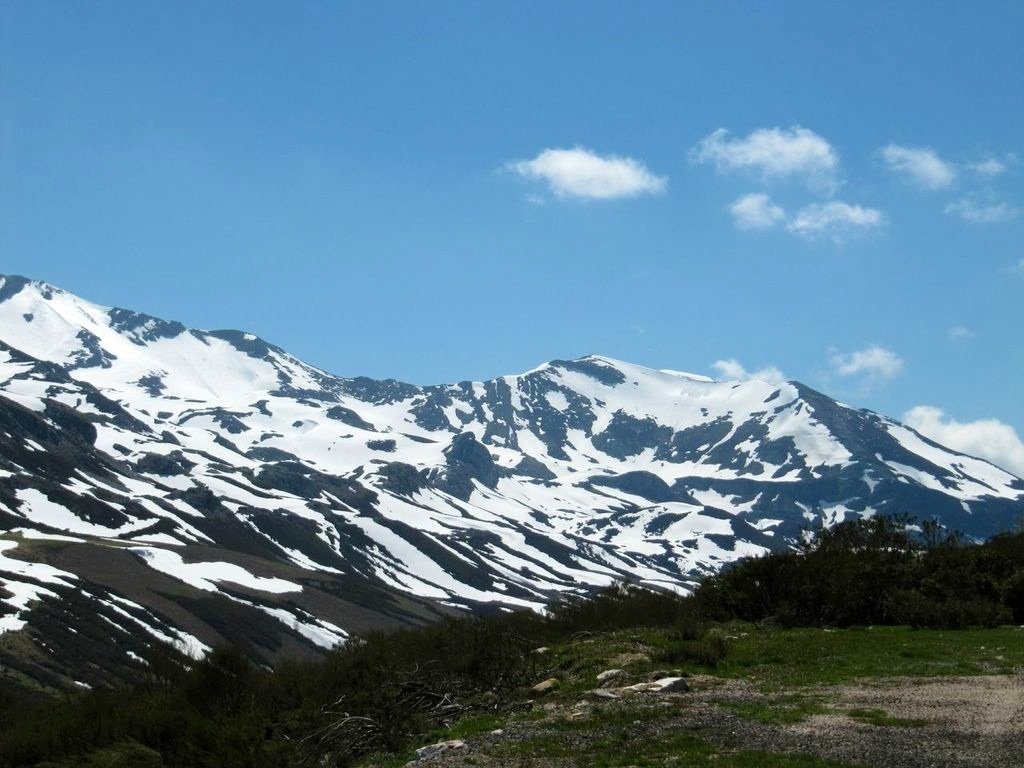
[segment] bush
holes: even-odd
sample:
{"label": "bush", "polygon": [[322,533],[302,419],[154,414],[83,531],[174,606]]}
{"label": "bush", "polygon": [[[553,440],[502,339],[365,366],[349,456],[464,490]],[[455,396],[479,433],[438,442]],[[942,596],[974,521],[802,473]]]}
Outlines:
{"label": "bush", "polygon": [[[553,606],[547,616],[526,612],[449,619],[432,625],[355,638],[319,662],[282,664],[275,672],[257,666],[238,648],[218,648],[196,663],[162,647],[152,654],[147,674],[130,690],[88,692],[24,712],[0,729],[0,766],[32,765],[48,760],[53,768],[75,765],[100,766],[111,764],[200,768],[348,765],[367,753],[398,751],[459,716],[461,703],[481,700],[487,695],[513,700],[513,691],[535,681],[538,646],[570,641],[578,636],[646,626],[688,627],[693,613],[690,601],[680,596],[619,585],[585,598],[567,599]],[[693,660],[713,658],[714,650],[695,650]]]}
{"label": "bush", "polygon": [[86,754],[57,762],[46,762],[38,764],[37,768],[161,768],[164,764],[160,754],[153,750],[133,742],[126,742],[95,750]]}
{"label": "bush", "polygon": [[721,630],[705,630],[709,623],[736,619],[806,626],[890,624],[955,628],[1024,620],[1024,534],[1000,536],[981,546],[967,546],[958,537],[941,536],[935,526],[922,526],[922,536],[911,534],[910,520],[880,518],[841,525],[820,533],[802,550],[743,561],[704,582],[691,598],[619,584],[588,597],[568,598],[552,606],[547,615],[525,612],[449,619],[429,626],[355,638],[318,662],[284,663],[273,671],[254,665],[240,649],[218,649],[197,663],[168,648],[153,648],[145,675],[129,690],[97,690],[38,705],[26,703],[11,710],[0,730],[0,768],[41,764],[56,768],[116,765],[177,768],[282,768],[286,766],[347,766],[369,752],[396,752],[457,717],[462,703],[484,700],[514,701],[517,690],[537,680],[538,646],[570,642],[586,635],[649,627],[668,628],[670,640],[657,659],[666,663],[714,666],[724,659],[729,646]]}
{"label": "bush", "polygon": [[573,596],[564,598],[550,608],[547,629],[562,636],[584,631],[590,632],[609,631],[638,627],[662,627],[697,622],[697,613],[691,601],[671,592],[658,592],[628,584],[615,584],[591,596]]}
{"label": "bush", "polygon": [[661,650],[655,657],[656,661],[674,664],[693,664],[709,667],[715,667],[726,658],[728,651],[728,644],[724,635],[720,632],[708,632],[696,638],[692,638],[685,635],[673,637],[668,647]]}
{"label": "bush", "polygon": [[1024,534],[1002,535],[983,545],[970,546],[957,536],[939,536],[934,525],[916,526],[910,518],[875,518],[842,524],[818,534],[802,551],[781,553],[743,561],[702,583],[693,600],[704,616],[724,621],[735,618],[753,621],[772,620],[786,626],[844,626],[878,624],[905,624],[918,627],[951,628],[990,626],[1024,619]]}

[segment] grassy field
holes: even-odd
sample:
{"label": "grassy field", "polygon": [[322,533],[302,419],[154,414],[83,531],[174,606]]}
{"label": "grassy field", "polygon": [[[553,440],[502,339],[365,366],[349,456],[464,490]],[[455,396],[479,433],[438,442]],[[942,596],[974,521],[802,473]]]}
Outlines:
{"label": "grassy field", "polygon": [[[859,678],[955,676],[991,674],[1007,674],[1024,665],[1024,627],[960,630],[933,630],[898,627],[851,628],[842,630],[820,629],[767,629],[737,622],[718,629],[728,648],[726,657],[713,666],[691,663],[685,665],[688,672],[749,680],[766,690],[783,687],[837,684]],[[667,667],[658,655],[668,654],[679,641],[661,629],[610,633],[584,638],[572,644],[554,647],[537,656],[537,669],[549,668],[566,674],[562,690],[571,692],[594,687],[592,676],[607,668],[609,663],[625,664],[638,673]]]}
{"label": "grassy field", "polygon": [[[829,693],[836,686],[903,678],[922,679],[1008,674],[1024,666],[1024,628],[1014,627],[952,631],[917,630],[901,627],[856,628],[841,630],[761,628],[736,622],[719,628],[728,653],[717,665],[694,661],[668,664],[665,659],[677,659],[681,639],[664,630],[625,631],[586,636],[534,653],[537,680],[554,677],[561,683],[554,692],[531,700],[525,690],[516,702],[469,713],[449,729],[436,731],[424,744],[447,739],[465,739],[469,747],[422,764],[453,766],[693,766],[787,768],[870,765],[784,749],[751,749],[721,734],[751,728],[762,734],[794,726],[814,716],[830,716],[863,733],[923,730],[936,725],[922,718],[900,717],[877,707],[851,707],[834,700]],[[678,697],[641,697],[596,703],[589,693],[599,686],[597,674],[611,668],[624,670],[610,685],[621,686],[669,674],[689,675],[694,688],[707,691],[698,703]],[[368,768],[397,768],[415,757],[412,750],[399,755],[377,755],[361,763]],[[733,691],[740,684],[747,693],[740,697],[718,691]],[[716,729],[716,719],[727,725]]]}
{"label": "grassy field", "polygon": [[814,629],[758,630],[736,624],[727,629],[732,639],[729,655],[714,672],[721,677],[739,677],[754,680],[764,687],[836,684],[857,678],[955,676],[987,674],[1006,674],[1024,665],[1024,627],[964,630],[914,630],[903,627],[854,628],[843,630]]}

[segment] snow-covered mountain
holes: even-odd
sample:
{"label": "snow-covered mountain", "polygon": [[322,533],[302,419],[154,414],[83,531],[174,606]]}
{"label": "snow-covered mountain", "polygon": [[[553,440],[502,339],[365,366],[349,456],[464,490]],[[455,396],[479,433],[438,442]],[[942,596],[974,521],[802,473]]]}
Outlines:
{"label": "snow-covered mountain", "polygon": [[948,450],[889,418],[838,403],[798,382],[716,381],[703,376],[646,368],[598,356],[552,361],[526,373],[479,382],[426,386],[328,374],[247,332],[194,330],[133,311],[101,307],[52,286],[18,277],[0,277],[0,532],[1,630],[23,630],[56,647],[86,626],[113,631],[128,658],[140,633],[174,639],[195,652],[223,639],[244,640],[271,655],[328,646],[370,626],[422,621],[453,607],[541,606],[555,594],[626,579],[679,588],[737,558],[793,545],[807,529],[862,515],[908,512],[981,538],[1006,529],[1024,512],[1024,482],[990,463]]}

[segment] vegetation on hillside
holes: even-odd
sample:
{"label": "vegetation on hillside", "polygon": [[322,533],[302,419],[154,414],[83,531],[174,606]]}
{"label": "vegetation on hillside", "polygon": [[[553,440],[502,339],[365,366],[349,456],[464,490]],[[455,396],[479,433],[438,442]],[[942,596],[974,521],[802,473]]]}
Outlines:
{"label": "vegetation on hillside", "polygon": [[[513,715],[529,704],[527,690],[543,675],[562,672],[568,680],[590,680],[610,656],[588,656],[586,649],[604,648],[598,638],[630,639],[652,649],[650,664],[688,670],[716,668],[724,676],[764,675],[793,664],[806,671],[834,637],[815,630],[735,630],[735,621],[807,627],[894,624],[948,628],[1024,621],[1024,534],[1001,536],[981,546],[968,546],[929,527],[915,534],[905,520],[878,519],[842,525],[818,534],[802,551],[746,561],[706,581],[691,598],[620,586],[588,598],[565,601],[543,616],[526,612],[454,619],[425,627],[371,635],[353,641],[317,662],[285,664],[273,671],[254,665],[243,649],[223,648],[194,663],[162,648],[154,649],[138,682],[130,688],[79,693],[29,711],[7,713],[0,729],[0,765],[93,766],[346,766],[372,753],[398,754],[451,724],[481,713]],[[936,644],[935,656],[958,655],[958,643],[923,631],[922,645]],[[886,670],[919,662],[913,653],[883,662],[884,648],[874,647],[871,659]]]}
{"label": "vegetation on hillside", "polygon": [[915,627],[948,628],[1024,623],[1024,534],[1002,534],[979,546],[967,545],[960,536],[945,533],[931,521],[919,526],[909,518],[877,517],[839,525],[816,533],[801,550],[748,559],[705,581],[694,596],[703,617],[721,620],[776,621],[785,626],[909,625]]}

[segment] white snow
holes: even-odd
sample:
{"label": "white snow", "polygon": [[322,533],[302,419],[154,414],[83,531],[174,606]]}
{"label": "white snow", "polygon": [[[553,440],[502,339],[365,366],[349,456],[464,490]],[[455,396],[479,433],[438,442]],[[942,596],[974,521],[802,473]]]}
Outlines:
{"label": "white snow", "polygon": [[[445,451],[455,432],[470,432],[482,440],[498,409],[483,400],[491,386],[480,382],[441,389],[452,401],[441,409],[451,430],[429,430],[417,423],[412,409],[426,398],[427,389],[393,402],[367,402],[345,392],[343,382],[282,352],[271,351],[266,359],[251,357],[224,340],[193,331],[151,341],[113,327],[106,308],[36,283],[0,304],[0,339],[37,359],[67,364],[86,352],[79,333],[92,334],[110,365],[69,369],[73,381],[58,384],[27,376],[32,366],[0,352],[0,393],[39,413],[51,398],[98,418],[96,447],[120,462],[180,450],[195,466],[188,476],[121,476],[122,488],[79,473],[64,484],[67,492],[100,500],[111,492],[139,506],[104,502],[113,510],[125,510],[125,522],[107,526],[85,520],[36,489],[16,491],[24,536],[79,540],[86,537],[129,539],[150,567],[209,592],[229,583],[272,594],[299,593],[302,585],[274,577],[261,577],[228,562],[186,562],[177,547],[210,538],[197,527],[203,512],[169,493],[208,487],[240,522],[281,549],[297,568],[330,572],[339,570],[258,531],[256,515],[286,512],[309,522],[317,539],[341,554],[350,530],[362,531],[372,543],[365,552],[371,572],[394,587],[449,602],[481,601],[538,608],[552,591],[603,585],[628,576],[652,584],[679,585],[681,573],[709,570],[761,548],[739,541],[730,550],[731,521],[707,510],[711,506],[732,515],[751,513],[772,500],[715,489],[736,480],[780,487],[800,480],[803,462],[815,478],[850,465],[854,457],[793,385],[759,381],[717,382],[707,376],[640,366],[596,355],[582,360],[623,379],[607,384],[571,365],[547,363],[525,373],[498,379],[498,389],[507,387],[512,410],[509,436],[486,445],[500,467],[511,469],[528,456],[554,472],[554,478],[543,482],[516,475],[502,476],[493,490],[477,484],[467,501],[430,489],[406,498],[384,490],[380,462],[399,461],[430,474],[446,467]],[[1012,477],[987,463],[937,448],[906,427],[887,421],[884,428],[906,449],[936,466],[936,472],[878,460],[861,475],[868,492],[893,477],[970,502],[985,497],[1024,500]],[[258,486],[251,478],[264,464],[244,454],[254,448],[273,448],[292,454],[307,467],[362,483],[378,495],[371,516],[326,493],[314,500]],[[651,447],[621,459],[600,451],[594,440],[618,414],[653,421],[671,430],[722,427],[685,461],[667,460]],[[649,472],[671,486],[714,480],[716,488],[689,491],[698,504],[654,504],[634,493],[586,485],[593,478],[636,471]],[[589,429],[568,429],[564,456],[548,448],[550,436],[534,425],[539,410],[558,420],[579,400],[594,418]],[[486,562],[494,582],[474,585],[400,533],[399,525],[410,525],[453,562],[472,568],[478,557]],[[317,644],[337,644],[345,631],[287,609],[261,607]],[[788,513],[835,522],[852,514],[850,500],[829,506],[799,507],[751,521],[758,529],[775,534]],[[83,385],[93,385],[153,431],[135,430],[107,422],[85,401]],[[763,438],[794,447],[798,456],[781,467],[762,458]],[[325,415],[335,405],[354,411],[376,431],[354,427]],[[221,428],[214,408],[233,413],[246,429],[236,433]],[[284,380],[323,399],[300,399],[277,393]],[[728,443],[743,461],[725,464],[711,455]],[[368,439],[395,440],[393,454],[368,449]],[[158,375],[166,389],[153,395],[137,381]],[[955,485],[946,488],[937,476],[947,472]],[[552,556],[556,544],[569,554]],[[180,443],[163,439],[165,429]],[[164,533],[149,532],[157,521]],[[511,598],[518,588],[528,596]]]}
{"label": "white snow", "polygon": [[566,396],[563,392],[556,390],[545,393],[545,398],[550,405],[557,410],[562,411],[566,411],[569,407],[569,402]]}
{"label": "white snow", "polygon": [[204,591],[219,591],[216,582],[227,582],[260,591],[278,594],[289,592],[298,592],[302,590],[301,585],[274,577],[261,577],[253,575],[240,566],[230,563],[218,561],[194,562],[185,562],[179,553],[152,547],[133,547],[129,550],[141,557],[146,564],[159,571]]}
{"label": "white snow", "polygon": [[45,564],[26,561],[11,557],[5,553],[18,547],[17,541],[0,539],[0,590],[9,593],[11,597],[0,597],[1,601],[16,609],[16,613],[6,613],[0,617],[0,633],[22,629],[26,625],[22,615],[31,605],[44,597],[57,597],[56,592],[33,582],[40,582],[51,585],[72,586],[77,579],[74,575]]}
{"label": "white snow", "polygon": [[117,528],[94,524],[83,520],[65,507],[52,501],[41,492],[33,488],[25,488],[16,490],[15,495],[20,503],[18,513],[32,522],[74,534],[112,538],[124,533],[149,525],[150,521],[138,520]]}

